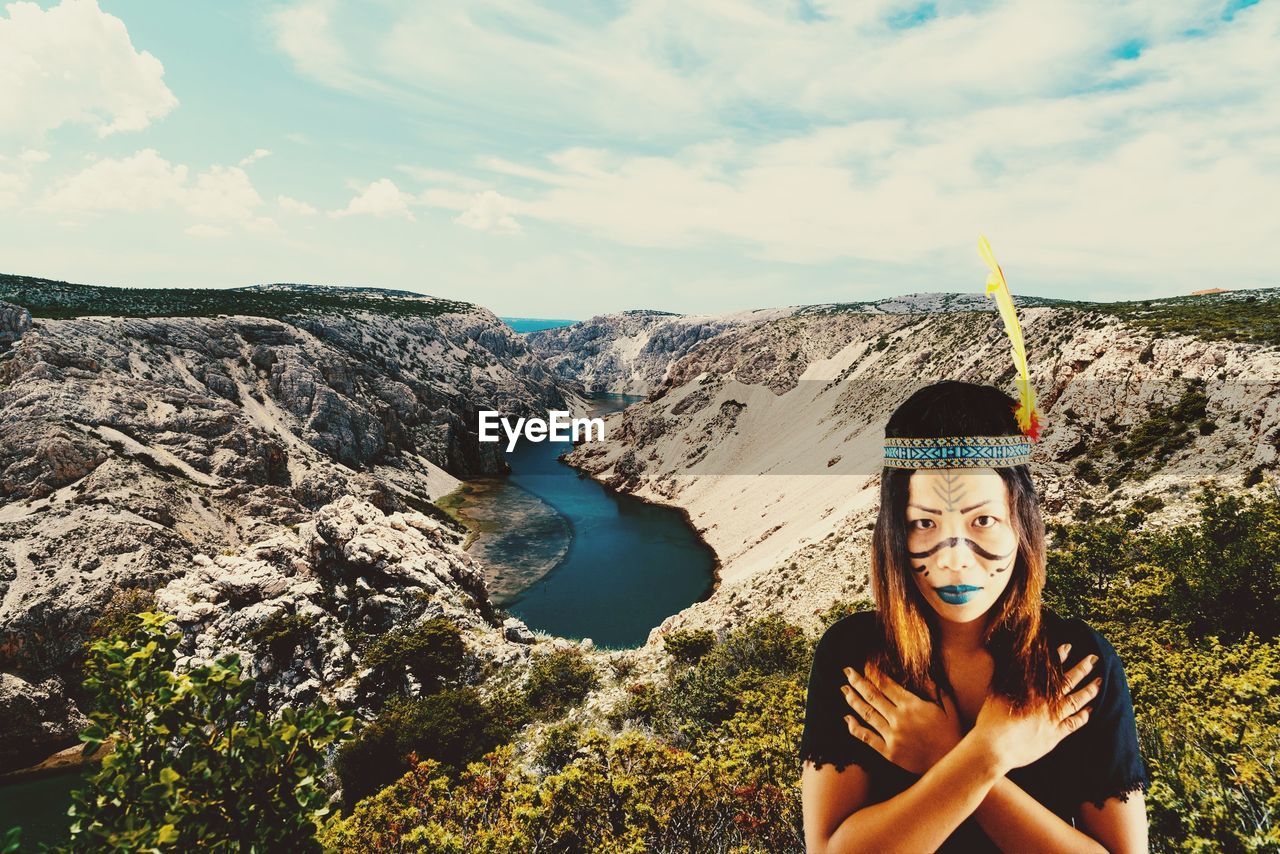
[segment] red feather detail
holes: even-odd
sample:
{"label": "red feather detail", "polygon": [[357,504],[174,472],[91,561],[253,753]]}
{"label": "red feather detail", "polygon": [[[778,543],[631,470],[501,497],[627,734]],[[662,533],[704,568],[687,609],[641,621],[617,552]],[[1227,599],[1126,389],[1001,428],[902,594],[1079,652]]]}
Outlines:
{"label": "red feather detail", "polygon": [[1029,428],[1025,431],[1026,435],[1030,437],[1033,442],[1038,442],[1041,425],[1037,414],[1034,410],[1030,416],[1030,423]]}

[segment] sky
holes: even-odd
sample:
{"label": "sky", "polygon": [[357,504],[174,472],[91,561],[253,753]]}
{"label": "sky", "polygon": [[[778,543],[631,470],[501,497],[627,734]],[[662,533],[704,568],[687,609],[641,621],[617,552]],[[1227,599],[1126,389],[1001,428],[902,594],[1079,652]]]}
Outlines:
{"label": "sky", "polygon": [[0,272],[120,286],[227,287],[272,282],[390,287],[479,303],[504,316],[575,318],[636,307],[704,314],[773,306],[870,300],[922,291],[982,292],[987,272],[975,244],[988,236],[1014,293],[1080,300],[1142,299],[1213,288],[1280,286],[1280,0],[897,2],[893,0],[666,0],[550,2],[431,2],[61,0],[0,5]]}

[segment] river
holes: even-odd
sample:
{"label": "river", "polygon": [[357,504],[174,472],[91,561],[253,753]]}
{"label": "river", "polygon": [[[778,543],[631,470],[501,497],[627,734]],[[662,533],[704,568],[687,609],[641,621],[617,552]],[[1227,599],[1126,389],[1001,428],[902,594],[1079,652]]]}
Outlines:
{"label": "river", "polygon": [[[522,441],[506,457],[511,470],[508,477],[469,482],[458,510],[472,522],[477,537],[468,549],[487,569],[486,579],[493,601],[535,629],[566,638],[591,638],[598,647],[629,648],[644,644],[650,631],[669,616],[706,597],[712,589],[715,557],[678,509],[651,504],[607,489],[558,459],[572,444]],[[618,411],[641,397],[598,394],[592,415]]]}

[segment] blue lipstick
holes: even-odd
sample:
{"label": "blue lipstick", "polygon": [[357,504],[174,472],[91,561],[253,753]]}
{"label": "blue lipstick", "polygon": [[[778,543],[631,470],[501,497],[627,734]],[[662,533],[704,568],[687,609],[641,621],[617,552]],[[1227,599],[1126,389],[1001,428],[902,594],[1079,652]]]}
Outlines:
{"label": "blue lipstick", "polygon": [[976,592],[982,589],[978,586],[966,585],[952,585],[948,586],[933,587],[935,591],[942,600],[948,604],[959,605],[963,604],[970,600]]}

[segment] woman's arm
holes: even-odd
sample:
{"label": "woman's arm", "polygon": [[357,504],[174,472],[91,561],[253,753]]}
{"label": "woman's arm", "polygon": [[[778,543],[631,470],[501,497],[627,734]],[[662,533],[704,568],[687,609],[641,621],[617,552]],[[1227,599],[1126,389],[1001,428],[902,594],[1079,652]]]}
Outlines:
{"label": "woman's arm", "polygon": [[1145,807],[1145,799],[1142,791],[1128,793],[1127,799],[1108,798],[1100,809],[1091,803],[1082,804],[1078,822],[1091,836],[1101,842],[1109,852],[1127,854],[1145,854],[1148,850],[1148,825]]}
{"label": "woman's arm", "polygon": [[1132,849],[1114,849],[1099,843],[1097,834],[1088,835],[1073,827],[1009,779],[1003,777],[992,788],[974,814],[975,819],[987,835],[1003,851],[1048,851],[1101,852]]}
{"label": "woman's arm", "polygon": [[[866,773],[856,766],[843,774],[818,771],[807,763],[802,778],[806,839],[809,854],[874,850],[914,852],[937,849],[976,808],[1004,773],[999,758],[980,734],[973,731],[908,789],[881,803],[857,808],[832,829],[829,816],[843,812],[834,801],[866,801]],[[851,781],[842,785],[840,777],[847,777]]]}

